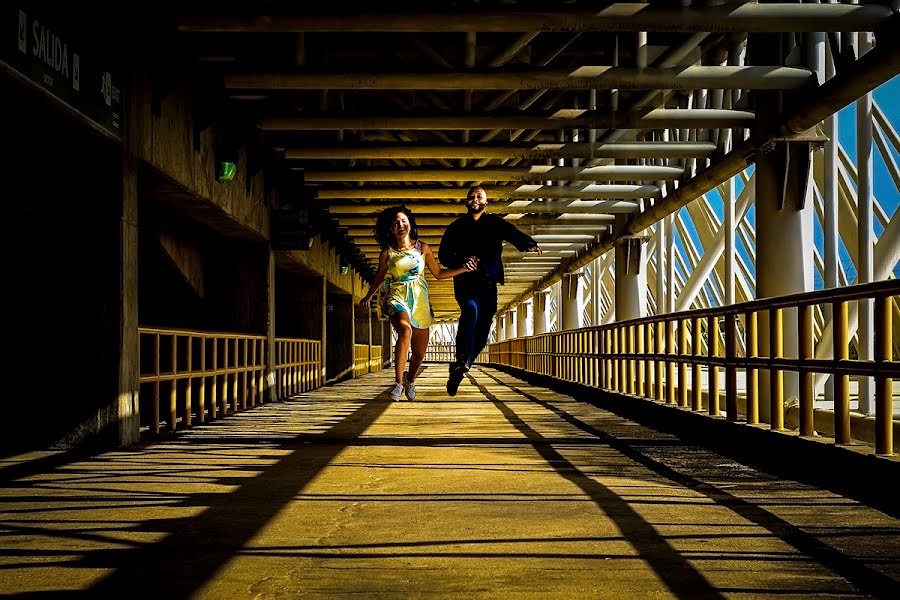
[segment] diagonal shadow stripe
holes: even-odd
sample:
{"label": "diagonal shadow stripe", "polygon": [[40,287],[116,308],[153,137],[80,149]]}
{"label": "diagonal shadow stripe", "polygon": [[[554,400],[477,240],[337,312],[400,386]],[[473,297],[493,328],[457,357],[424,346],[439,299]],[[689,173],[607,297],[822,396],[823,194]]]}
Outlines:
{"label": "diagonal shadow stripe", "polygon": [[[113,573],[92,585],[85,595],[92,597],[187,598],[197,591],[320,472],[346,447],[347,443],[339,445],[297,445],[286,439],[285,447],[293,450],[276,463],[264,469],[255,477],[232,492],[212,499],[213,504],[202,514],[182,519],[179,527],[161,541],[132,550],[103,553],[88,560],[98,561],[97,567],[116,569]],[[391,404],[380,396],[375,400],[365,403],[329,430],[335,439],[349,442],[362,434]]]}
{"label": "diagonal shadow stripe", "polygon": [[[701,599],[721,599],[725,597],[712,586],[707,579],[651,525],[624,500],[610,489],[585,475],[573,464],[551,446],[539,443],[543,438],[502,401],[488,391],[486,387],[468,375],[472,382],[494,405],[514,427],[530,440],[534,441],[534,449],[560,476],[577,486],[602,509],[605,514],[616,523],[625,538],[637,551],[640,557],[648,563],[673,593],[684,598]],[[546,405],[541,401],[483,371],[481,373],[540,404]],[[613,445],[615,440],[603,432],[592,430],[593,434]]]}
{"label": "diagonal shadow stripe", "polygon": [[606,440],[612,448],[660,475],[705,495],[719,505],[726,507],[748,520],[764,528],[799,551],[845,578],[861,590],[879,597],[900,598],[900,582],[853,559],[809,533],[762,508],[712,485],[670,467],[644,454],[632,444],[609,435],[585,423],[576,417],[488,373],[483,373],[488,377],[506,386],[550,411],[565,421],[581,430]]}

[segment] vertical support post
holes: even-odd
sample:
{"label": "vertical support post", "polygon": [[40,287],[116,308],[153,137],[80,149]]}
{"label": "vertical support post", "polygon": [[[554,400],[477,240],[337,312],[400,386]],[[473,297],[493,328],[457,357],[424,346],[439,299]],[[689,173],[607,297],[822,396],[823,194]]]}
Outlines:
{"label": "vertical support post", "polygon": [[[780,431],[784,429],[784,413],[783,409],[784,399],[784,374],[783,369],[770,365],[770,425],[772,430]],[[783,309],[775,308],[769,310],[769,322],[770,360],[774,362],[783,357],[784,348],[783,343]]]}
{"label": "vertical support post", "polygon": [[652,355],[654,351],[653,342],[653,332],[655,327],[655,323],[646,323],[644,326],[644,335],[645,339],[644,343],[645,361],[644,371],[645,379],[643,396],[647,398],[653,398],[654,394],[653,379],[653,374],[654,370],[653,365]]}
{"label": "vertical support post", "polygon": [[797,308],[800,311],[798,325],[799,344],[801,368],[800,374],[799,403],[800,412],[799,419],[799,432],[801,436],[811,437],[814,432],[814,401],[813,372],[804,368],[806,362],[814,357],[813,340],[813,305],[804,305]]}
{"label": "vertical support post", "polygon": [[655,352],[657,357],[656,361],[656,400],[661,403],[665,401],[664,386],[664,380],[665,362],[664,355],[666,351],[665,328],[665,321],[660,321],[656,323],[656,336],[655,334],[656,343]]}
{"label": "vertical support post", "polygon": [[677,347],[676,330],[677,324],[675,320],[666,321],[667,352],[669,356],[667,363],[666,388],[666,403],[672,405],[676,404],[676,362],[674,359],[677,353]]}
{"label": "vertical support post", "polygon": [[678,393],[678,405],[684,408],[689,406],[688,399],[688,387],[687,383],[688,369],[688,364],[683,360],[687,357],[688,349],[688,331],[686,318],[680,318],[677,320],[678,334],[678,384],[679,388]]}
{"label": "vertical support post", "polygon": [[736,329],[737,321],[735,313],[728,312],[725,316],[725,392],[726,419],[730,421],[738,421],[737,378],[736,367],[733,365],[736,358]]}
{"label": "vertical support post", "polygon": [[713,361],[719,355],[719,342],[718,317],[714,315],[708,316],[708,329],[707,334],[709,363],[708,364],[708,414],[711,416],[720,416],[720,411],[719,391],[718,376],[718,369]]}
{"label": "vertical support post", "polygon": [[[751,424],[759,424],[759,369],[749,363],[746,370],[746,423]],[[745,323],[745,346],[748,359],[758,359],[758,314],[754,311],[746,312]]]}
{"label": "vertical support post", "polygon": [[[849,375],[839,373],[834,376],[834,435],[836,444],[846,444],[850,442],[850,402]],[[833,304],[834,326],[834,355],[839,371],[841,367],[840,362],[849,360],[848,327],[849,325],[848,306],[846,301],[839,301]]]}
{"label": "vertical support post", "polygon": [[692,380],[692,403],[691,407],[693,411],[698,411],[702,410],[702,367],[699,361],[701,355],[702,329],[702,318],[698,316],[693,318],[692,356],[696,359],[693,365]]}
{"label": "vertical support post", "polygon": [[[892,378],[880,374],[875,376],[875,417],[876,421],[875,444],[875,452],[879,455],[893,455],[893,450],[892,432],[893,428],[892,407],[893,402],[892,393]],[[892,300],[890,296],[880,296],[875,299],[875,361],[879,363],[890,361],[892,357]],[[883,369],[879,369],[879,373],[883,373]]]}

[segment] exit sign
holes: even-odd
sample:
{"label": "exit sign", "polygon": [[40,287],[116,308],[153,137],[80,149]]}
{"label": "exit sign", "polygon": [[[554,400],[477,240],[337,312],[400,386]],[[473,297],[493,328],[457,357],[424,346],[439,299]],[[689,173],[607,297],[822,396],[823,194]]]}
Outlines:
{"label": "exit sign", "polygon": [[53,96],[98,125],[120,140],[123,133],[123,96],[120,77],[99,52],[85,49],[63,23],[53,19],[53,15],[38,14],[25,6],[12,4],[0,9],[4,32],[0,41],[0,60],[12,69],[46,90]]}

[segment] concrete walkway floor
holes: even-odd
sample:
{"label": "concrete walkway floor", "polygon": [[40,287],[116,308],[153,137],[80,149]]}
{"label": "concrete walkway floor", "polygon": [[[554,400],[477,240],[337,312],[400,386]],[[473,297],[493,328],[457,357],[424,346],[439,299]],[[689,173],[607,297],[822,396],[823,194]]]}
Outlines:
{"label": "concrete walkway floor", "polygon": [[900,598],[900,520],[833,493],[773,477],[548,389],[535,387],[498,370],[476,366],[453,399],[445,395],[445,365],[428,365],[419,379],[417,401],[388,402],[387,392],[393,376],[386,371],[222,418],[160,442],[91,455],[46,452],[5,458],[0,465],[0,593],[27,597],[156,598],[622,598]]}

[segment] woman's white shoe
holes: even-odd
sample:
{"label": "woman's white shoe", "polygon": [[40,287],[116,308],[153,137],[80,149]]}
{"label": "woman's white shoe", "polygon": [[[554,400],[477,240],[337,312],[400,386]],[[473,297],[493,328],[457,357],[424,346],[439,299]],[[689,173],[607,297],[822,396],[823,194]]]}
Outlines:
{"label": "woman's white shoe", "polygon": [[390,392],[389,396],[391,400],[396,401],[400,401],[404,393],[404,383],[396,383]]}
{"label": "woman's white shoe", "polygon": [[405,392],[407,399],[411,401],[416,399],[416,386],[414,382],[408,380],[408,373],[404,373],[403,378],[403,383],[405,388]]}

